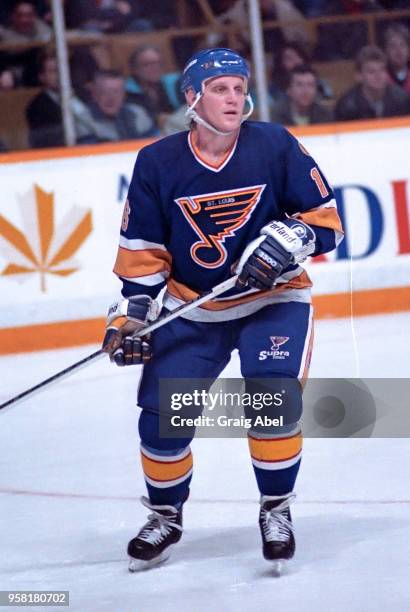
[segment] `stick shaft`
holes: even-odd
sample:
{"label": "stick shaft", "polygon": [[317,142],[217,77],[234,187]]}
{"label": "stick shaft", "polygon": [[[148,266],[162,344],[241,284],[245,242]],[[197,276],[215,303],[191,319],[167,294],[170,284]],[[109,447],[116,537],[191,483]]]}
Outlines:
{"label": "stick shaft", "polygon": [[234,276],[216,286],[210,291],[178,307],[172,311],[158,318],[151,324],[135,333],[132,337],[138,337],[143,336],[161,327],[167,323],[184,314],[230,289],[235,285],[238,276]]}
{"label": "stick shaft", "polygon": [[[178,317],[184,314],[230,289],[235,285],[238,276],[234,276],[214,287],[212,290],[205,293],[187,303],[180,306],[171,312],[159,318],[151,324],[137,332],[133,337],[138,337],[143,336],[159,328]],[[107,354],[101,349],[100,349],[68,367],[8,400],[0,405],[0,410],[8,407],[22,400],[49,385],[70,375],[75,371],[83,367],[88,365]]]}
{"label": "stick shaft", "polygon": [[56,381],[66,377],[75,371],[83,367],[100,358],[106,354],[100,349],[81,360],[37,384],[5,402],[0,405],[0,410],[5,408],[23,399]]}

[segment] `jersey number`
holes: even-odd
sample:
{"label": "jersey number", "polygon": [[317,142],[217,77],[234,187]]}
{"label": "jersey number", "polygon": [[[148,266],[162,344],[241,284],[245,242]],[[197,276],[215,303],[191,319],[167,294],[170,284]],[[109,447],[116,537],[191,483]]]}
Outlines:
{"label": "jersey number", "polygon": [[327,197],[329,194],[328,190],[325,185],[320,173],[317,167],[315,167],[311,170],[310,175],[311,177],[315,183],[320,193],[323,198]]}
{"label": "jersey number", "polygon": [[124,232],[127,230],[129,222],[129,216],[131,211],[128,199],[127,199],[125,203],[124,208],[122,219],[121,227]]}

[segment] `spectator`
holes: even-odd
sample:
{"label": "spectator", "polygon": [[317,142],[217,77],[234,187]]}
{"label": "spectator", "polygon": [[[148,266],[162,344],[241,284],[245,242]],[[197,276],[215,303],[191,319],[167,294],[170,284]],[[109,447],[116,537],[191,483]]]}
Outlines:
{"label": "spectator", "polygon": [[134,0],[69,0],[66,5],[65,10],[66,23],[68,29],[79,29],[96,32],[108,33],[119,32],[127,30],[148,30],[153,28],[148,20],[143,19],[137,20],[137,6]]}
{"label": "spectator", "polygon": [[125,140],[151,136],[157,133],[154,123],[143,107],[135,104],[125,102],[125,87],[123,75],[115,71],[101,70],[96,73],[91,89],[91,97],[92,101],[88,106],[77,98],[74,111],[78,143],[94,143]]}
{"label": "spectator", "polygon": [[[7,25],[8,22],[13,9],[16,4],[16,0],[1,0],[0,5],[0,24]],[[39,17],[48,21],[48,15],[50,12],[50,4],[51,0],[28,0],[29,3],[34,5],[35,8]]]}
{"label": "spectator", "polygon": [[314,70],[307,65],[301,65],[294,68],[289,75],[288,85],[286,91],[287,96],[279,102],[272,112],[272,121],[286,125],[306,125],[330,122],[332,119],[332,114],[328,109],[317,102],[318,84],[318,79]]}
{"label": "spectator", "polygon": [[358,83],[340,98],[335,109],[335,115],[338,120],[344,120],[367,119],[405,115],[410,112],[408,95],[398,86],[390,84],[387,69],[387,61],[384,52],[377,47],[367,46],[360,51],[356,60],[356,64]]}
{"label": "spectator", "polygon": [[[301,45],[295,42],[289,42],[283,44],[275,55],[274,64],[274,68],[272,76],[272,82],[270,88],[270,92],[273,100],[277,102],[284,97],[287,86],[289,82],[289,76],[292,70],[298,66],[309,65],[310,61],[309,55]],[[331,98],[333,94],[331,87],[324,79],[317,78],[318,93],[318,97],[327,98]]]}
{"label": "spectator", "polygon": [[62,124],[62,113],[60,101],[58,67],[56,57],[47,53],[43,53],[40,58],[39,67],[39,81],[42,87],[42,91],[31,100],[26,109],[26,117],[29,128],[29,141],[30,147],[35,148],[55,147],[64,145],[64,134]]}
{"label": "spectator", "polygon": [[[20,1],[15,4],[9,19],[9,27],[2,30],[0,34],[0,42],[11,43],[22,43],[48,41],[51,36],[51,28],[39,18],[34,4],[29,1]],[[0,71],[7,70],[13,72],[13,79],[16,86],[20,85],[29,87],[38,85],[37,76],[38,49],[30,49],[22,51],[5,51],[0,54]]]}
{"label": "spectator", "polygon": [[275,89],[281,91],[285,90],[289,80],[289,74],[295,67],[308,64],[309,60],[308,54],[302,46],[295,42],[283,43],[275,55],[274,62],[274,69],[272,77],[272,83]]}
{"label": "spectator", "polygon": [[184,102],[179,91],[179,75],[176,73],[164,74],[162,56],[161,52],[154,46],[148,44],[137,47],[129,58],[129,64],[131,76],[126,80],[126,89],[129,101],[138,104],[144,108],[158,127],[162,126],[169,114],[181,106]]}
{"label": "spectator", "polygon": [[386,30],[384,36],[384,43],[387,61],[388,72],[392,82],[398,85],[410,95],[410,70],[409,66],[410,60],[410,41],[408,28],[404,24],[396,23],[389,26]]}
{"label": "spectator", "polygon": [[90,90],[95,74],[99,69],[99,65],[91,49],[84,45],[77,45],[70,49],[70,71],[72,87],[75,92],[75,95],[88,104],[90,101]]}
{"label": "spectator", "polygon": [[16,3],[11,13],[9,27],[2,30],[2,42],[13,43],[21,43],[37,41],[48,41],[51,36],[51,28],[39,18],[35,7],[32,2],[24,0]]}

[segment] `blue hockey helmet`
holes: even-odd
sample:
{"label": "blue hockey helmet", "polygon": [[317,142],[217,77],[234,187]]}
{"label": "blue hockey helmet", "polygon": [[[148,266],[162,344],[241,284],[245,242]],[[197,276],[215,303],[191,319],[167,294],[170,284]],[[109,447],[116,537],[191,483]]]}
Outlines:
{"label": "blue hockey helmet", "polygon": [[202,85],[208,79],[226,75],[229,76],[238,76],[248,80],[250,76],[250,72],[246,61],[236,52],[228,48],[214,48],[200,51],[191,57],[186,66],[183,72],[181,83],[181,91],[184,92],[192,88],[197,96],[202,93]]}

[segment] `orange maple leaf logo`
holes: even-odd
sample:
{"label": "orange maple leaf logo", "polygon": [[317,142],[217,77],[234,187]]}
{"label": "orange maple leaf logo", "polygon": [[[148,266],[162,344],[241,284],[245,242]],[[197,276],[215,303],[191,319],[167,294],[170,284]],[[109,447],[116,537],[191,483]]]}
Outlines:
{"label": "orange maple leaf logo", "polygon": [[92,231],[92,219],[90,210],[78,207],[72,207],[58,225],[54,228],[54,194],[43,191],[39,186],[35,185],[35,199],[30,192],[21,198],[19,202],[24,232],[19,229],[0,214],[0,252],[9,263],[0,275],[5,276],[29,274],[36,273],[40,274],[40,286],[42,291],[46,292],[46,273],[61,276],[67,276],[78,270],[79,266],[72,258],[77,251]]}

